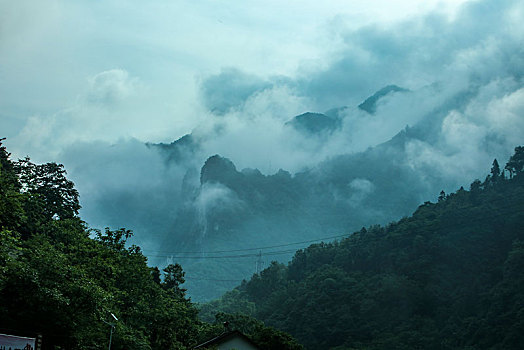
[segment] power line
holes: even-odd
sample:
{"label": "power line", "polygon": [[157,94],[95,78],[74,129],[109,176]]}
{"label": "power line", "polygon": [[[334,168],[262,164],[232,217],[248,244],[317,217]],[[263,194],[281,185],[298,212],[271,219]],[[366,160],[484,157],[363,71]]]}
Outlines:
{"label": "power line", "polygon": [[[174,260],[179,259],[223,259],[246,258],[259,257],[260,253],[251,253],[249,254],[230,255],[212,256],[207,256],[203,255],[199,256],[184,256],[162,255],[148,255],[152,257],[166,257]],[[309,243],[331,238],[339,238],[354,235],[353,234],[347,234],[322,238],[312,240],[265,247],[231,250],[223,252],[247,251],[273,247],[281,247],[299,244],[302,243]],[[409,238],[403,235],[399,236],[394,236],[383,235],[372,238],[368,236],[361,240],[357,241],[346,241],[345,245],[355,246],[367,242],[383,241],[383,239],[394,238],[400,239],[399,238],[407,239]],[[271,256],[287,254],[296,252],[296,249],[289,249],[287,250],[280,250],[268,252],[264,252],[263,255]],[[463,226],[463,224],[451,223],[443,224],[441,221],[438,225],[441,229],[451,227],[458,227]],[[514,199],[514,197],[505,197],[503,198],[493,200],[492,202],[501,201],[506,201]],[[509,205],[500,207],[496,209],[504,209],[514,207],[514,205]],[[491,215],[492,218],[503,216],[500,212],[497,214]],[[429,226],[428,224],[416,228],[419,229]],[[394,224],[400,223],[398,221],[393,223]],[[387,227],[381,226],[386,229]],[[214,252],[218,253],[219,251]]]}
{"label": "power line", "polygon": [[[283,244],[270,246],[259,247],[239,249],[226,250],[214,251],[167,251],[147,250],[143,250],[144,252],[148,251],[152,252],[170,254],[168,255],[179,254],[214,254],[235,252],[239,252],[259,250],[278,248],[283,247],[301,244],[310,243],[331,239],[342,238],[351,235],[352,233],[346,234],[327,237],[320,238],[309,240],[297,242]],[[152,255],[146,254],[149,256],[155,256],[157,255]],[[166,255],[160,255],[161,257]]]}
{"label": "power line", "polygon": [[[445,221],[441,221],[434,223],[423,222],[422,224],[415,227],[410,227],[407,235],[403,234],[393,236],[388,234],[390,224],[386,225],[379,225],[382,229],[381,231],[371,235],[363,234],[365,235],[352,236],[354,233],[333,236],[316,239],[284,244],[263,247],[207,252],[208,253],[233,252],[247,252],[259,249],[259,253],[251,253],[230,255],[210,256],[183,256],[161,255],[158,257],[167,257],[174,260],[183,259],[235,259],[254,258],[258,257],[260,262],[261,256],[260,249],[266,249],[290,246],[305,243],[310,243],[329,239],[346,237],[356,237],[353,240],[347,239],[340,242],[346,247],[355,247],[365,244],[374,243],[384,243],[391,239],[402,241],[413,241],[413,237],[419,230],[423,230],[429,226],[434,226],[439,231],[449,229],[459,229],[469,224],[464,222],[458,222]],[[492,199],[484,203],[487,207],[484,209],[490,210],[491,204],[498,202],[505,202],[504,205],[500,205],[496,207],[496,211],[484,216],[482,220],[491,220],[508,215],[508,212],[499,212],[510,208],[514,211],[520,211],[522,205],[520,193]],[[243,279],[227,279],[207,278],[199,276],[192,277],[187,275],[187,282],[195,281],[195,283],[202,282],[235,283],[240,283]],[[283,254],[296,253],[296,249],[282,249],[263,253],[264,255],[271,256],[279,255]],[[454,210],[458,217],[454,217],[457,219],[463,216],[463,210],[467,210],[477,206],[470,204],[465,206],[456,208]],[[390,223],[394,226],[401,224],[400,220]],[[191,252],[178,252],[178,254],[186,254]],[[413,215],[407,219],[414,219]],[[204,254],[201,252],[195,252],[193,253]],[[433,206],[437,203],[431,203]],[[424,206],[425,203],[418,208]]]}
{"label": "power line", "polygon": [[[147,255],[150,257],[164,257],[172,259],[219,259],[240,258],[257,257],[261,254],[257,253],[253,253],[249,254],[232,255],[212,256],[184,256],[162,255]],[[296,249],[290,249],[288,250],[283,250],[263,253],[263,255],[280,255],[285,254],[292,253],[296,252]]]}
{"label": "power line", "polygon": [[[302,241],[283,244],[269,246],[248,248],[226,250],[208,251],[166,251],[142,249],[143,253],[148,252],[159,253],[161,254],[145,254],[146,256],[153,257],[170,257],[175,258],[198,259],[230,258],[243,257],[248,257],[257,256],[257,254],[234,255],[213,257],[206,254],[214,254],[236,252],[246,252],[250,251],[277,248],[315,242],[332,239],[347,237],[351,236],[354,233],[348,233],[346,234],[338,235]],[[495,199],[490,202],[506,201],[510,200],[511,197],[504,197],[502,198]],[[264,255],[268,255],[271,253],[283,254],[289,251],[277,251],[275,252],[264,252]],[[199,254],[199,256],[172,256],[176,254]],[[498,209],[503,209],[507,207],[501,207]],[[436,204],[435,202],[430,204]],[[419,206],[425,205],[423,204]]]}
{"label": "power line", "polygon": [[[351,236],[354,233],[348,233],[346,234],[338,235],[302,241],[283,244],[268,246],[227,250],[207,251],[168,251],[150,250],[144,249],[143,252],[152,252],[153,254],[144,254],[150,257],[170,257],[178,259],[210,259],[233,258],[240,258],[257,256],[257,254],[231,255],[225,256],[207,256],[207,254],[219,254],[224,253],[245,252],[277,248],[290,246],[315,242],[332,239],[342,238]],[[511,197],[504,197],[502,198],[495,199],[490,202],[506,201],[511,200]],[[279,251],[275,252],[264,252],[263,255],[268,255],[271,253],[278,253],[273,255],[275,255],[288,253],[288,251]],[[172,256],[176,254],[199,254],[199,256]],[[504,209],[507,207],[499,207],[499,209]],[[155,253],[161,253],[159,254],[154,254]]]}
{"label": "power line", "polygon": [[[347,239],[340,242],[346,247],[356,247],[364,244],[375,243],[385,243],[390,239],[402,241],[413,241],[414,236],[416,236],[418,231],[434,225],[432,223],[425,222],[415,227],[410,227],[408,232],[404,232],[410,234],[392,235],[388,234],[388,229],[390,225],[380,225],[381,231],[371,235],[355,236],[353,240]],[[521,199],[521,195],[518,193],[513,196],[509,195],[499,198],[493,199],[487,203],[486,209],[490,209],[490,204],[496,202],[506,202],[505,205],[495,207],[497,211],[492,212],[488,215],[483,216],[482,221],[494,219],[507,216],[509,212],[500,212],[499,210],[513,209],[512,213],[521,211],[522,201],[513,202],[517,200]],[[459,229],[471,223],[460,222],[440,221],[434,227],[439,231],[449,229]],[[243,279],[225,279],[201,278],[200,276],[193,278],[189,276],[187,281],[204,281],[219,282],[240,283]],[[190,258],[206,259],[229,258],[260,257],[260,251],[259,253],[243,254],[239,255],[200,257],[191,257]],[[297,252],[293,249],[288,249],[262,253],[265,255],[275,255],[293,253]],[[477,206],[474,204],[454,209],[460,218],[463,215],[462,211],[470,209]],[[308,243],[330,238],[338,238],[354,235],[352,234],[346,234],[344,235],[332,236],[321,239],[302,241]],[[284,244],[271,247],[279,247],[292,245],[302,243],[302,242]],[[395,226],[402,223],[398,220],[391,223]],[[174,259],[180,259],[189,258],[190,257],[181,257],[171,257]],[[251,248],[246,250],[261,249],[259,248]],[[414,219],[413,215],[407,219]],[[234,251],[244,251],[239,249]],[[304,251],[309,248],[305,247]],[[434,205],[437,203],[430,203]]]}
{"label": "power line", "polygon": [[232,282],[237,283],[242,282],[242,279],[219,279],[203,278],[187,276],[184,276],[184,278],[187,282],[187,280],[194,281],[203,281],[222,282]]}

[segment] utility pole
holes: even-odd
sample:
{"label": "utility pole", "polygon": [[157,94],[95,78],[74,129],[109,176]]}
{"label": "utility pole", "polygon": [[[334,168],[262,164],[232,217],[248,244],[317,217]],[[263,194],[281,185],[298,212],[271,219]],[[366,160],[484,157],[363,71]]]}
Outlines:
{"label": "utility pole", "polygon": [[111,329],[110,334],[109,345],[108,349],[111,350],[112,336],[114,328],[115,325],[113,324],[111,324]]}
{"label": "utility pole", "polygon": [[[111,350],[112,341],[112,337],[115,325],[117,325],[113,322],[108,322],[104,320],[102,320],[103,322],[107,324],[111,327],[110,332],[110,336],[108,349]],[[110,314],[114,320],[114,321],[118,321],[118,319],[114,314],[110,312]]]}
{"label": "utility pole", "polygon": [[261,272],[263,265],[262,255],[261,251],[259,251],[258,258],[256,261],[256,272],[257,274]]}

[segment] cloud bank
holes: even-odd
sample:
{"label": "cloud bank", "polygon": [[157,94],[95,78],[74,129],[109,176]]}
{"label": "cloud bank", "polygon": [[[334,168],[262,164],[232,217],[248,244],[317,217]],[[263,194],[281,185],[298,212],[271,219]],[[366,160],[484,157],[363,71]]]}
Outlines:
{"label": "cloud bank", "polygon": [[[263,6],[222,7],[216,12],[208,2],[186,8],[155,1],[150,15],[116,1],[109,2],[107,19],[102,5],[95,5],[81,17],[82,4],[64,6],[59,0],[45,12],[38,6],[25,6],[19,17],[28,18],[42,10],[38,22],[18,34],[16,20],[2,21],[3,34],[0,45],[11,53],[0,58],[0,67],[18,67],[10,71],[0,68],[0,75],[12,84],[1,84],[0,94],[8,98],[0,106],[21,118],[9,118],[1,111],[2,129],[9,131],[7,144],[17,156],[32,155],[35,160],[63,162],[80,190],[84,217],[95,226],[132,226],[140,239],[168,233],[182,203],[181,187],[189,168],[196,177],[206,158],[217,153],[232,160],[238,169],[257,168],[264,174],[274,174],[281,168],[296,174],[342,154],[356,154],[386,142],[408,126],[411,136],[403,150],[409,167],[421,178],[443,177],[452,189],[457,184],[466,184],[484,173],[493,159],[506,160],[515,146],[523,143],[524,3],[514,0],[482,0],[465,2],[451,11],[417,11],[413,2],[401,1],[397,10],[383,2],[358,21],[359,13],[340,13],[346,2],[333,2],[333,7],[307,4],[302,11],[291,5],[278,5],[287,17],[274,16]],[[306,135],[284,124],[294,117],[308,111],[323,113],[339,107],[340,128],[328,135]],[[148,142],[170,142],[191,132],[199,147],[182,162],[166,162],[165,155],[144,144]],[[389,83],[410,90],[406,93],[392,93],[379,100],[374,115],[356,107],[365,99]],[[373,183],[361,176],[340,194],[354,193],[346,199],[356,203],[378,191]],[[197,202],[204,209],[230,195],[224,188],[203,189]],[[69,36],[65,29],[71,24],[67,14],[75,14],[81,26],[79,37]],[[38,76],[38,84],[19,82],[12,71]],[[45,51],[43,64],[34,61],[54,39],[60,43],[56,52]],[[89,64],[74,66],[74,49],[89,58]],[[60,62],[75,84],[68,84],[54,62]],[[314,22],[307,9],[321,11],[323,22]],[[169,17],[175,10],[186,15],[178,21]],[[133,20],[144,25],[143,32],[155,35],[140,35]],[[24,87],[32,98],[25,107],[23,103]],[[13,13],[14,6],[0,3],[9,13]],[[39,38],[40,21],[46,30]],[[411,13],[408,18],[399,15],[402,10]],[[355,7],[365,9],[364,3],[356,2]],[[94,25],[99,17],[103,30]],[[108,33],[120,38],[116,44]]]}
{"label": "cloud bank", "polygon": [[[520,109],[524,53],[523,4],[517,1],[475,1],[464,4],[453,18],[434,13],[387,25],[373,24],[355,30],[338,22],[336,34],[342,38],[342,45],[329,61],[302,69],[296,77],[255,77],[236,70],[227,70],[204,81],[202,91],[204,103],[210,111],[221,110],[221,119],[216,119],[212,112],[205,121],[206,129],[221,131],[204,141],[206,150],[220,153],[245,167],[256,167],[267,173],[281,167],[295,172],[335,155],[360,151],[388,140],[407,125],[430,129],[434,132],[430,143],[421,140],[411,146],[413,165],[455,163],[460,164],[463,179],[483,169],[486,159],[494,156],[506,158],[514,146],[522,142],[522,117]],[[306,111],[322,112],[331,108],[346,106],[343,127],[327,140],[319,140],[312,137],[305,138],[281,127],[283,121]],[[408,89],[410,93],[395,93],[380,100],[376,114],[371,116],[355,107],[379,88],[392,83]],[[216,95],[210,92],[210,86],[218,86]],[[251,157],[240,154],[238,145]],[[228,103],[235,106],[230,109],[223,109]],[[264,157],[263,150],[272,155]],[[273,169],[266,165],[271,160]]]}

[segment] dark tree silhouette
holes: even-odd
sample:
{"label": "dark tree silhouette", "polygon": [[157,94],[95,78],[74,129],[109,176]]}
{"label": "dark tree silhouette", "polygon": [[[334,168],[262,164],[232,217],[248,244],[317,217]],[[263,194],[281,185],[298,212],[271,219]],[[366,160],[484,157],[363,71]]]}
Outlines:
{"label": "dark tree silhouette", "polygon": [[519,146],[515,148],[515,152],[513,156],[511,156],[508,162],[505,167],[505,169],[509,171],[510,175],[510,178],[514,178],[512,177],[518,175],[523,172],[524,172],[524,148],[523,146]]}
{"label": "dark tree silhouette", "polygon": [[79,203],[79,193],[74,187],[74,183],[66,178],[66,171],[62,164],[52,163],[48,163],[39,165],[32,163],[28,157],[27,157],[15,163],[15,168],[20,180],[22,187],[22,191],[38,197],[43,201],[44,207],[42,211],[47,219],[56,218],[64,219],[76,216],[81,207]]}
{"label": "dark tree silhouette", "polygon": [[499,164],[497,160],[498,159],[494,159],[491,170],[491,177],[492,181],[496,181],[495,182],[499,180],[501,176],[501,172]]}
{"label": "dark tree silhouette", "polygon": [[164,287],[168,290],[172,290],[176,295],[182,297],[185,295],[186,289],[181,288],[180,285],[184,283],[185,281],[184,277],[185,273],[180,265],[178,264],[170,264],[165,268],[163,269],[164,273],[164,279],[163,283]]}

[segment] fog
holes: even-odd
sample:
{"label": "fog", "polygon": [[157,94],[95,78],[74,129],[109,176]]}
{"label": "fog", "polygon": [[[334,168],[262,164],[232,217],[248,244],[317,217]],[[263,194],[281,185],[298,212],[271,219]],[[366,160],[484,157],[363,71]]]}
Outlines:
{"label": "fog", "polygon": [[[217,31],[216,42],[206,35],[203,48],[195,44],[202,34],[193,32],[192,28],[167,24],[163,27],[177,39],[172,42],[163,38],[162,27],[145,28],[145,32],[156,35],[151,42],[138,34],[137,44],[145,50],[151,46],[150,57],[125,45],[131,39],[119,29],[111,32],[121,35],[122,54],[139,57],[138,61],[122,60],[111,64],[115,49],[98,48],[89,40],[101,40],[102,32],[85,24],[76,44],[86,53],[90,48],[106,57],[93,57],[93,63],[73,75],[75,82],[68,90],[62,76],[51,87],[65,90],[63,99],[43,92],[45,88],[30,91],[31,100],[25,108],[20,100],[22,82],[13,83],[14,90],[4,94],[2,106],[16,117],[0,112],[8,147],[18,158],[29,154],[36,162],[55,161],[63,163],[81,195],[82,218],[95,227],[126,227],[135,231],[133,242],[142,245],[153,264],[166,264],[158,251],[181,251],[194,247],[202,250],[229,247],[255,247],[301,240],[293,233],[307,223],[298,217],[283,219],[277,215],[302,216],[314,206],[314,191],[297,201],[298,212],[270,212],[251,191],[257,181],[267,181],[265,190],[290,180],[297,187],[303,186],[302,174],[321,184],[318,202],[339,204],[329,216],[307,224],[307,238],[325,237],[325,227],[350,232],[360,225],[380,224],[411,213],[416,203],[435,199],[440,190],[452,191],[486,175],[495,157],[503,165],[515,146],[523,144],[524,126],[524,4],[519,0],[482,0],[435,5],[417,10],[407,1],[387,17],[387,4],[382,10],[372,9],[359,21],[354,20],[358,13],[340,13],[340,4],[322,12],[323,21],[309,26],[289,22],[292,18],[280,17],[272,20],[245,8],[219,12],[218,19],[210,17],[210,4],[188,11],[209,32]],[[374,204],[410,184],[387,182],[387,175],[367,174],[353,168],[355,164],[390,162],[416,183],[399,212]],[[200,170],[208,158],[216,154],[231,160],[238,171],[247,168],[258,169],[266,180],[251,172],[237,189],[219,181],[200,183]],[[314,134],[285,124],[304,112],[327,113],[334,108],[339,127]],[[15,67],[15,60],[49,40],[44,31],[40,40],[28,26],[34,46],[19,44],[12,38],[2,44],[14,52],[0,62]],[[357,106],[383,87],[393,84],[407,90],[390,93],[377,100],[375,113],[369,113]],[[66,8],[58,1],[41,21],[60,24],[68,10],[78,14],[79,7]],[[73,38],[62,33],[60,50],[65,58]],[[192,146],[167,145],[187,134],[191,134]],[[255,232],[269,231],[268,236],[253,238],[238,232],[249,229]],[[253,26],[232,15],[236,10],[255,20]],[[352,210],[351,225],[337,219],[346,210]],[[188,47],[188,57],[173,49],[174,44]],[[279,168],[289,172],[291,180],[278,179]],[[137,64],[155,56],[155,67]],[[47,96],[53,102],[38,104],[35,96]],[[15,33],[15,23],[5,23],[6,33]],[[37,76],[44,80],[50,73],[45,73],[46,62]],[[14,81],[11,74],[4,68],[0,72],[9,81]],[[403,137],[401,145],[390,140],[400,133]],[[209,236],[210,219],[214,230],[224,233]],[[340,180],[341,169],[347,169],[347,179]],[[183,40],[176,30],[192,34]],[[219,225],[215,219],[219,217],[231,217]],[[236,22],[225,29],[221,24],[230,20]],[[135,10],[126,7],[122,12],[136,15]],[[300,11],[301,19],[311,19],[310,15]],[[234,44],[228,43],[227,35],[234,35]],[[234,277],[247,276],[249,268]],[[35,10],[25,8],[22,17]],[[111,2],[110,9],[118,8],[117,2]],[[244,63],[243,56],[249,56],[251,63]],[[409,7],[407,17],[399,12]],[[4,82],[0,92],[9,90]],[[381,13],[374,21],[372,13]],[[47,27],[52,34],[57,28]]]}

